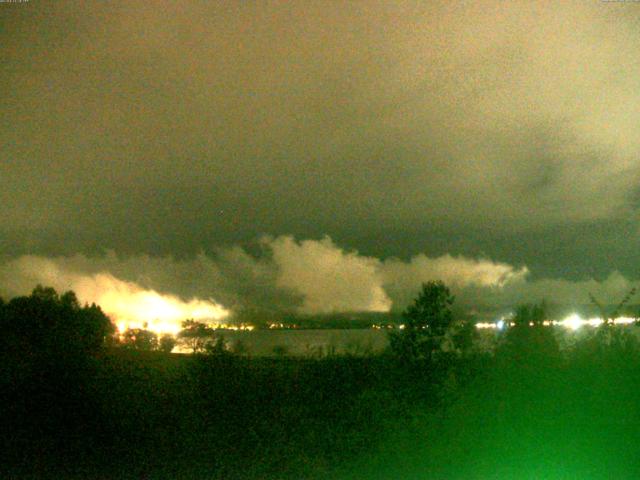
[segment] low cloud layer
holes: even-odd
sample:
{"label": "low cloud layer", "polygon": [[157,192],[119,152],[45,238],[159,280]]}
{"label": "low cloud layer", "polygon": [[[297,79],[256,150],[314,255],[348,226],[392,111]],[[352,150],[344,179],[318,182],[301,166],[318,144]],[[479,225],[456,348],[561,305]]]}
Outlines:
{"label": "low cloud layer", "polygon": [[392,302],[383,288],[382,262],[375,258],[362,256],[355,252],[346,252],[335,245],[328,236],[320,240],[306,240],[299,242],[288,236],[283,236],[275,239],[265,239],[264,242],[272,252],[272,262],[277,271],[276,283],[278,287],[282,287],[299,293],[303,299],[301,310],[306,313],[328,313],[336,311],[366,311],[385,312],[390,310]]}
{"label": "low cloud layer", "polygon": [[116,321],[147,322],[164,331],[175,331],[184,318],[195,318],[218,321],[246,309],[258,311],[285,311],[312,314],[365,311],[381,312],[402,310],[414,297],[423,281],[443,280],[456,295],[456,305],[468,311],[474,308],[489,310],[509,307],[521,302],[545,300],[560,304],[588,304],[588,294],[593,292],[604,304],[619,301],[634,284],[616,271],[603,281],[589,279],[573,282],[561,279],[528,280],[528,269],[484,259],[475,259],[446,255],[434,258],[421,253],[406,261],[395,258],[379,259],[343,249],[329,238],[298,240],[291,236],[263,237],[259,254],[251,254],[239,247],[219,248],[215,256],[201,254],[189,260],[144,256],[120,257],[113,252],[101,257],[90,258],[82,255],[48,258],[33,256],[6,258],[0,262],[0,291],[6,297],[27,293],[38,283],[52,286],[59,290],[74,289],[82,302],[98,302]]}
{"label": "low cloud layer", "polygon": [[36,284],[52,286],[60,291],[73,290],[82,303],[97,303],[114,321],[121,331],[127,328],[150,328],[158,332],[178,333],[182,320],[189,318],[215,323],[229,315],[229,311],[211,299],[205,300],[194,297],[186,301],[172,294],[159,292],[149,288],[145,288],[134,282],[120,279],[108,272],[92,273],[73,269],[70,265],[84,259],[48,259],[32,256],[24,256],[6,263],[0,267],[0,277],[3,286],[11,295],[25,294]]}

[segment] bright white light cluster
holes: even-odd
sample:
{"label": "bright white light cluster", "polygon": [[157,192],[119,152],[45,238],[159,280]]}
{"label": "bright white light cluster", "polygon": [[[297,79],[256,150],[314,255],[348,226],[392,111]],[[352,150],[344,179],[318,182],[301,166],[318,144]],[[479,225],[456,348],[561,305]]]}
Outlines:
{"label": "bright white light cluster", "polygon": [[[576,330],[583,326],[597,327],[604,323],[603,319],[595,317],[587,319],[583,319],[577,314],[573,314],[558,322],[553,322],[554,325],[559,325],[572,330]],[[636,319],[629,317],[618,317],[612,320],[614,325],[626,325],[634,323]]]}
{"label": "bright white light cluster", "polygon": [[[542,326],[561,326],[574,331],[577,330],[583,326],[597,327],[604,323],[603,319],[597,317],[586,319],[581,318],[578,314],[575,313],[570,315],[562,320],[558,321],[545,320]],[[503,317],[494,322],[481,322],[476,324],[476,328],[481,329],[494,329],[501,330],[508,326],[514,326],[516,323],[507,321]],[[633,324],[637,319],[630,317],[618,317],[613,320],[613,324],[618,325],[626,325]],[[533,322],[529,324],[533,327]]]}
{"label": "bright white light cluster", "polygon": [[476,324],[476,328],[481,329],[493,329],[502,330],[506,327],[516,325],[503,316],[498,319],[494,322],[480,322]]}

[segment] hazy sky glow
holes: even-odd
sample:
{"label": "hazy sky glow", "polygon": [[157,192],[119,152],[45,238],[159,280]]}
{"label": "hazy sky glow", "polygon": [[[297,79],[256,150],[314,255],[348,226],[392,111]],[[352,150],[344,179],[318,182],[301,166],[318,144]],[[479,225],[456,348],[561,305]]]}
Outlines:
{"label": "hazy sky glow", "polygon": [[226,308],[247,304],[302,311],[385,310],[402,305],[423,279],[443,278],[472,300],[507,302],[520,297],[577,296],[587,287],[617,295],[637,279],[640,250],[638,235],[640,124],[640,6],[632,2],[422,2],[369,0],[361,2],[176,2],[159,5],[152,2],[36,2],[0,5],[0,242],[3,295],[23,291],[31,277],[15,273],[19,264],[47,260],[80,276],[106,275],[188,301],[218,302]]}

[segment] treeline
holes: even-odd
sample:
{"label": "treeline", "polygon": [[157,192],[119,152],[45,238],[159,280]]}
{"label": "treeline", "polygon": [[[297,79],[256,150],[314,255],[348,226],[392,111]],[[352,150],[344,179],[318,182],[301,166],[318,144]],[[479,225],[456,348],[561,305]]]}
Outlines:
{"label": "treeline", "polygon": [[54,463],[72,461],[85,443],[93,441],[100,435],[102,420],[98,414],[97,399],[93,394],[93,381],[99,369],[99,359],[114,332],[113,324],[97,305],[80,305],[74,293],[69,292],[59,295],[54,289],[37,286],[29,296],[14,298],[7,302],[0,301],[0,425],[0,471],[2,478],[21,477],[20,466],[33,467],[42,461],[48,469],[54,469]]}
{"label": "treeline", "polygon": [[183,351],[194,353],[221,353],[227,351],[239,354],[245,353],[241,341],[231,346],[225,339],[224,330],[215,328],[206,323],[189,319],[182,321],[182,329],[175,335],[167,333],[159,335],[152,331],[145,328],[129,328],[113,337],[110,343],[111,346],[130,350],[149,351],[160,351],[168,354],[172,352],[176,346],[181,346]]}
{"label": "treeline", "polygon": [[[118,348],[113,325],[97,305],[80,305],[73,292],[58,294],[54,289],[37,286],[31,295],[0,302],[0,448],[0,478],[313,478],[327,478],[335,468],[370,450],[408,410],[408,405],[441,403],[438,385],[446,380],[433,369],[422,373],[415,365],[410,371],[392,355],[366,356],[328,356],[317,360],[287,357],[251,358],[230,351],[207,326],[194,321],[185,322],[180,341],[190,342],[195,355],[184,356],[138,348]],[[124,336],[133,345],[155,344],[143,331],[131,331]],[[450,365],[463,375],[469,374],[461,365]]]}

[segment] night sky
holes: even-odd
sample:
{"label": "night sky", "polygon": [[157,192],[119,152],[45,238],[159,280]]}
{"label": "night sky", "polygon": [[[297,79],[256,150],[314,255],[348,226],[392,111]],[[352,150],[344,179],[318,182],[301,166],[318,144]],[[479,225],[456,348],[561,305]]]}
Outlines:
{"label": "night sky", "polygon": [[614,302],[638,279],[640,181],[640,6],[632,2],[456,2],[452,1],[272,2],[46,2],[0,3],[0,292],[5,296],[26,292],[39,282],[77,290],[86,301],[103,298],[104,290],[157,291],[187,301],[195,296],[234,309],[241,305],[309,313],[403,308],[422,282],[440,277],[453,287],[462,303],[506,305],[519,301],[587,302],[589,290]]}

